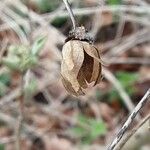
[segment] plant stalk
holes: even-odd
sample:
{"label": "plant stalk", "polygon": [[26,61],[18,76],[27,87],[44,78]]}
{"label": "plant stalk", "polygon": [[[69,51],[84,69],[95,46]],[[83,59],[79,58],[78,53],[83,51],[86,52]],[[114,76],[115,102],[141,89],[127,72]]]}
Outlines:
{"label": "plant stalk", "polygon": [[73,25],[73,26],[74,31],[76,28],[76,23],[74,15],[69,3],[68,0],[63,0],[64,3],[66,7],[70,17]]}

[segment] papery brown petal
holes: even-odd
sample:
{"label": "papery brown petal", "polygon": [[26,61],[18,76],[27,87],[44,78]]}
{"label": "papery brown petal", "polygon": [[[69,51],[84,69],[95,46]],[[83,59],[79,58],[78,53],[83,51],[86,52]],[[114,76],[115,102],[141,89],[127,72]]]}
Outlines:
{"label": "papery brown petal", "polygon": [[[94,58],[94,62],[92,76],[90,81],[92,81],[90,82],[95,81],[95,83],[99,75],[99,70],[100,72],[99,67],[101,65],[100,62],[95,59]],[[97,50],[93,50],[93,54],[97,57],[99,58],[99,53],[98,55]],[[93,49],[94,49],[93,45],[92,47],[91,45],[91,52],[92,50]]]}
{"label": "papery brown petal", "polygon": [[94,86],[99,83],[100,83],[101,79],[102,79],[101,70],[101,65],[99,65],[98,76],[96,80],[95,79],[95,83]]}
{"label": "papery brown petal", "polygon": [[95,48],[98,54],[100,60],[99,60],[101,64],[101,65],[106,66],[108,66],[108,64],[101,59],[100,55],[100,51],[94,46],[92,47]]}
{"label": "papery brown petal", "polygon": [[76,96],[83,95],[86,93],[83,92],[81,88],[77,91],[74,90],[71,83],[66,79],[62,77],[61,79],[63,84],[65,88],[68,92],[68,93],[73,95]]}
{"label": "papery brown petal", "polygon": [[81,87],[85,89],[88,87],[87,83],[85,79],[85,75],[83,71],[82,72],[82,68],[81,68],[78,74],[77,79]]}
{"label": "papery brown petal", "polygon": [[72,49],[70,43],[71,42],[69,42],[65,43],[65,45],[63,46],[62,53],[62,58],[63,60],[66,64],[68,68],[68,70],[72,70],[74,66],[74,63],[72,59]]}
{"label": "papery brown petal", "polygon": [[78,40],[72,40],[71,39],[70,44],[72,51],[72,60],[74,64],[73,71],[75,75],[76,76],[77,76],[80,69],[84,60],[84,52],[82,44],[82,42]]}
{"label": "papery brown petal", "polygon": [[79,71],[79,70],[82,65],[84,59],[84,55],[83,48],[81,41],[77,40],[70,40],[72,41],[68,41],[63,47],[62,54],[63,59],[62,57],[63,60],[66,64],[68,68],[68,70],[74,70],[74,73],[77,75]]}
{"label": "papery brown petal", "polygon": [[[102,68],[102,66],[100,62],[99,64],[98,75],[96,81],[95,79],[95,84],[94,85],[98,84],[101,80],[102,76],[101,74]],[[94,47],[96,49],[98,57],[100,58],[100,55],[97,49]]]}
{"label": "papery brown petal", "polygon": [[79,81],[80,85],[84,88],[88,86],[87,85],[86,80],[89,84],[90,82],[90,80],[92,76],[93,67],[94,59],[88,55],[88,54],[84,52],[84,60],[81,68],[80,69],[78,76],[78,79],[81,79],[77,81]]}
{"label": "papery brown petal", "polygon": [[83,42],[83,46],[85,51],[88,55],[92,57],[101,63],[102,61],[98,55],[97,54],[97,49],[92,45],[86,42]]}
{"label": "papery brown petal", "polygon": [[87,44],[83,44],[84,48],[84,49],[88,55],[89,55],[94,58],[94,62],[92,75],[91,80],[90,82],[95,81],[95,84],[94,85],[98,84],[101,80],[101,64],[102,60],[100,59],[100,55],[98,51],[95,47],[90,44],[86,42],[85,43]]}
{"label": "papery brown petal", "polygon": [[92,76],[90,80],[91,81],[89,82],[96,81],[99,74],[99,69],[100,63],[98,61],[94,59],[94,63],[93,67]]}
{"label": "papery brown petal", "polygon": [[84,93],[81,88],[77,80],[77,78],[73,72],[68,70],[66,63],[63,61],[62,60],[61,69],[61,74],[63,78],[63,80],[64,78],[66,82],[65,86],[67,90],[68,89],[70,88],[74,90],[75,92],[73,93],[77,93],[82,94]]}

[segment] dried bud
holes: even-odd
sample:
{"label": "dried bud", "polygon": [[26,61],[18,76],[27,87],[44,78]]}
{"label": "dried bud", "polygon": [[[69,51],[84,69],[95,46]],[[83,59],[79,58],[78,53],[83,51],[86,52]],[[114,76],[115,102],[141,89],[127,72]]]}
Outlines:
{"label": "dried bud", "polygon": [[73,39],[65,43],[64,47],[63,45],[62,56],[63,57],[62,60],[61,69],[62,81],[64,85],[64,86],[69,93],[76,96],[83,95],[85,94],[85,90],[92,84],[92,86],[94,86],[100,82],[101,78],[101,61],[99,53],[97,49],[91,44],[89,42],[83,41],[76,39],[77,40]]}

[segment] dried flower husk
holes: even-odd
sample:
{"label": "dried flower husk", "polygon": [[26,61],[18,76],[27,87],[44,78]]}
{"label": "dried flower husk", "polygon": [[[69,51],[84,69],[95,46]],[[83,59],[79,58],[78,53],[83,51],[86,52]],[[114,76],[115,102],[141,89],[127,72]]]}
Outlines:
{"label": "dried flower husk", "polygon": [[93,87],[94,86],[100,82],[101,78],[101,61],[99,53],[97,49],[91,44],[86,41],[76,40],[71,40],[67,42],[66,42],[64,46],[63,45],[62,55],[61,74],[63,84],[67,91],[71,94],[75,96],[78,96],[86,94],[85,93],[85,91],[89,86],[91,83]]}

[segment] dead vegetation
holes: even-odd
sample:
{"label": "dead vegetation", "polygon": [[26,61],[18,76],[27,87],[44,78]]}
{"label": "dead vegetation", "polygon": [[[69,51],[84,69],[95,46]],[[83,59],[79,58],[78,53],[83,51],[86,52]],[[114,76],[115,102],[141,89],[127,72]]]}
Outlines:
{"label": "dead vegetation", "polygon": [[[53,0],[1,0],[0,3],[0,99],[0,150],[16,150],[16,136],[20,136],[21,150],[106,150],[108,146],[129,115],[146,92],[150,86],[150,4],[148,0],[115,0],[106,1],[96,0],[70,0],[72,10],[80,26],[83,24],[88,31],[90,36],[94,37],[94,43],[106,65],[102,70],[103,78],[101,82],[87,91],[85,96],[78,97],[74,97],[68,94],[64,88],[60,79],[60,67],[62,55],[61,53],[64,42],[69,32],[72,28],[70,18],[63,2],[59,0],[51,1]],[[25,56],[23,47],[34,50],[32,46],[39,37],[46,37],[46,41],[43,48],[39,52],[38,61],[33,66],[33,63],[28,63],[26,71],[18,70],[20,65],[26,67],[26,63],[22,65],[17,61],[15,68],[5,63],[1,63],[3,59],[10,56],[9,60],[10,64],[15,64],[15,58],[10,55],[10,46],[17,46],[19,50],[21,49],[21,55]],[[148,120],[125,145],[123,150],[149,150],[150,146],[150,139],[149,124]],[[142,119],[150,113],[150,105],[149,101],[143,107],[130,127],[129,132],[133,130]],[[22,97],[22,76],[25,87],[25,96],[23,110],[23,120],[21,120],[20,133],[17,135],[16,130],[18,123],[18,118],[20,115],[19,102]],[[20,50],[17,54],[20,58]],[[28,59],[31,54],[27,54]],[[34,62],[32,57],[30,62]],[[135,137],[139,134],[139,139]]]}

